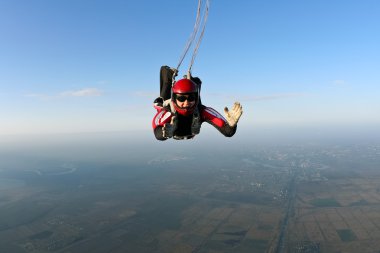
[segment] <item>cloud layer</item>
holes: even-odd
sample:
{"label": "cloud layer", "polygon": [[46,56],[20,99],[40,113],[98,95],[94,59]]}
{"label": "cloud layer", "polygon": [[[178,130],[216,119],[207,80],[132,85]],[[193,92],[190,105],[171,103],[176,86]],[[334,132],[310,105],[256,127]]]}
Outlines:
{"label": "cloud layer", "polygon": [[84,89],[68,91],[63,91],[65,92],[60,93],[60,96],[65,97],[81,97],[96,96],[100,96],[104,93],[102,91],[96,88],[84,88]]}
{"label": "cloud layer", "polygon": [[51,99],[67,97],[90,97],[101,96],[103,95],[103,91],[97,88],[83,88],[83,89],[64,91],[59,93],[55,95],[42,94],[34,93],[27,94],[24,96],[29,97],[30,97],[42,99]]}

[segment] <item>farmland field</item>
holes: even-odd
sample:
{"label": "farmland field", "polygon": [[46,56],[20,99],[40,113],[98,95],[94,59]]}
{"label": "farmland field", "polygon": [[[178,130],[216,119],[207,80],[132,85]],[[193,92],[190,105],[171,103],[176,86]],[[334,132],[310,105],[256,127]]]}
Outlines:
{"label": "farmland field", "polygon": [[144,158],[142,162],[122,162],[60,161],[26,158],[20,160],[16,169],[0,165],[0,252],[25,253],[57,252],[62,253],[91,252],[95,253],[112,252],[185,252],[203,253],[207,252],[318,253],[322,252],[371,253],[380,251],[380,175],[379,146],[373,145],[370,150],[355,146],[306,146],[302,145],[241,150],[232,158],[223,154],[199,153],[186,156],[180,152],[166,159],[159,159],[153,155]]}

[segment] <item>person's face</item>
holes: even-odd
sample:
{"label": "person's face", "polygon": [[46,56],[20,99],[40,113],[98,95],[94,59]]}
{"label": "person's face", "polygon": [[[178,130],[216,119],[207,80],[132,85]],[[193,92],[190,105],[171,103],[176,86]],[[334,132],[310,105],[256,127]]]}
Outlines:
{"label": "person's face", "polygon": [[196,99],[196,94],[177,94],[176,97],[176,102],[178,106],[178,107],[183,108],[191,108],[195,105]]}

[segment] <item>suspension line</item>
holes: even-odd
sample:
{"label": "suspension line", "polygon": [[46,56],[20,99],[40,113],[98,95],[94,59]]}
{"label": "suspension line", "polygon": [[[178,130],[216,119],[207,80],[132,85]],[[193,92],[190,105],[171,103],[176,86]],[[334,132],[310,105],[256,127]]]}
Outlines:
{"label": "suspension line", "polygon": [[209,0],[206,0],[206,5],[205,10],[201,18],[201,14],[202,5],[203,0],[198,0],[198,3],[196,19],[193,30],[186,44],[183,52],[180,58],[179,62],[175,71],[174,72],[172,79],[172,84],[174,84],[178,71],[185,57],[189,50],[197,35],[199,31],[200,25],[202,22],[202,30],[199,36],[195,47],[192,56],[189,68],[188,67],[187,78],[191,78],[191,69],[195,60],[195,58],[198,52],[199,47],[203,37],[207,21],[209,10]]}

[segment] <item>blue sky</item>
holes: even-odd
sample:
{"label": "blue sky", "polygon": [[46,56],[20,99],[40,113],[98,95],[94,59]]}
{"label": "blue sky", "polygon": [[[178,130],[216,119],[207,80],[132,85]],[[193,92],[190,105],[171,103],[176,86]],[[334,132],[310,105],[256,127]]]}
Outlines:
{"label": "blue sky", "polygon": [[[107,0],[60,1],[36,0],[0,0],[0,135],[14,134],[79,133],[106,131],[151,130],[151,120],[155,113],[151,103],[159,93],[159,69],[161,65],[176,66],[194,24],[197,0],[125,1]],[[203,103],[221,111],[236,100],[242,102],[244,113],[239,123],[242,130],[273,128],[332,127],[375,127],[380,125],[380,2],[373,0],[353,1],[349,0],[290,1],[212,0],[205,34],[193,67],[193,75],[203,79],[202,94]],[[180,74],[185,74],[190,60],[191,50],[180,68]]]}

